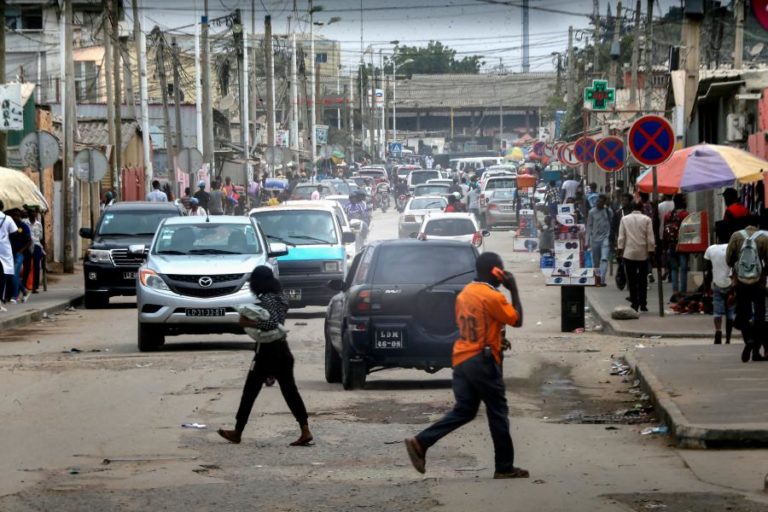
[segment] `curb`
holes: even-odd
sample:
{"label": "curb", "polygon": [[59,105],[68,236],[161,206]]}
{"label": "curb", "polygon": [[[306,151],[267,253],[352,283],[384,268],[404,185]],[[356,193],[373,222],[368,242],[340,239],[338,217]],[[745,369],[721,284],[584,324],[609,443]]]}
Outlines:
{"label": "curb", "polygon": [[[674,333],[658,331],[640,331],[630,330],[616,326],[609,312],[602,311],[602,306],[592,301],[588,295],[586,295],[586,301],[590,308],[590,310],[600,321],[603,326],[603,333],[619,336],[625,336],[639,338],[657,336],[668,338],[696,338],[709,339],[714,335],[710,332],[708,333],[696,332],[674,332]],[[642,324],[642,316],[638,322]]]}
{"label": "curb", "polygon": [[4,330],[16,328],[20,327],[42,320],[45,315],[50,315],[58,313],[65,310],[69,307],[76,307],[83,304],[84,294],[80,294],[67,299],[63,299],[59,302],[39,309],[34,309],[7,319],[0,319],[0,329]]}
{"label": "curb", "polygon": [[665,390],[661,382],[646,364],[638,362],[633,353],[627,353],[626,360],[633,370],[640,382],[641,387],[650,397],[660,417],[659,419],[669,427],[671,436],[675,439],[677,446],[681,448],[704,449],[739,448],[752,448],[768,446],[768,428],[766,424],[748,423],[742,424],[738,427],[726,424],[713,424],[705,425],[691,424],[687,419],[669,394]]}

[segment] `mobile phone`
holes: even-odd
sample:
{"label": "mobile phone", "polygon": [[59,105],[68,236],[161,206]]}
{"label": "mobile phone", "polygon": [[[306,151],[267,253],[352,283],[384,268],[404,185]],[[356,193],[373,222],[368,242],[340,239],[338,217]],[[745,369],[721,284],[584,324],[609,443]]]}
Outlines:
{"label": "mobile phone", "polygon": [[505,271],[498,267],[494,267],[492,270],[492,275],[501,281],[505,279],[506,276]]}

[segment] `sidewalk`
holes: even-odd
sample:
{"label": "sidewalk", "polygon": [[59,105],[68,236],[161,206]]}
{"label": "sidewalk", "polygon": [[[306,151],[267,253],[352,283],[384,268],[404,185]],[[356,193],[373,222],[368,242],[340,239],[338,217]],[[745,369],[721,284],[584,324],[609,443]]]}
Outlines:
{"label": "sidewalk", "polygon": [[77,265],[74,274],[48,274],[48,291],[43,291],[42,284],[39,293],[30,295],[28,302],[16,304],[5,304],[7,312],[0,312],[0,331],[4,331],[38,321],[46,314],[50,315],[63,310],[70,306],[75,306],[81,304],[83,297],[83,284],[82,267]]}
{"label": "sidewalk", "polygon": [[636,337],[647,336],[709,338],[714,338],[714,328],[711,316],[702,314],[678,314],[670,310],[669,298],[672,294],[671,283],[664,283],[664,301],[665,315],[662,319],[659,315],[659,307],[657,283],[649,284],[648,293],[648,313],[640,313],[640,320],[615,320],[611,318],[611,313],[615,307],[631,304],[625,299],[629,294],[627,287],[622,291],[615,286],[615,278],[608,276],[608,287],[586,288],[586,300],[595,316],[602,324],[605,331],[612,334]]}
{"label": "sidewalk", "polygon": [[628,357],[628,363],[634,368],[643,388],[652,398],[660,415],[681,448],[736,448],[768,446],[768,400],[765,395],[768,384],[768,362],[742,363],[740,357],[743,344],[739,341],[730,345],[718,345],[710,344],[660,347],[638,350]]}

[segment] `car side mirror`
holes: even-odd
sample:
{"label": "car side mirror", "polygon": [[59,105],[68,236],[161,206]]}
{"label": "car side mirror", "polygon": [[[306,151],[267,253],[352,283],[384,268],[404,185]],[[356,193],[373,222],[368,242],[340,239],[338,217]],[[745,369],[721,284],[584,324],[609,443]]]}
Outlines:
{"label": "car side mirror", "polygon": [[358,219],[353,219],[349,221],[350,227],[355,230],[361,230],[362,228],[362,221]]}
{"label": "car side mirror", "polygon": [[345,284],[343,280],[339,279],[333,279],[329,281],[328,281],[327,285],[331,290],[339,292],[344,290],[344,288]]}
{"label": "car side mirror", "polygon": [[93,239],[94,237],[93,229],[91,228],[80,228],[79,233],[80,237],[87,239]]}
{"label": "car side mirror", "polygon": [[137,257],[145,258],[146,254],[145,255],[146,247],[144,244],[135,244],[133,245],[129,245],[128,249],[128,253],[130,256]]}
{"label": "car side mirror", "polygon": [[483,230],[482,232],[482,236],[484,237],[488,237],[492,234],[491,233],[489,230]]}
{"label": "car side mirror", "polygon": [[288,247],[285,243],[279,242],[273,242],[269,244],[268,257],[273,258],[287,255],[289,251],[288,252]]}
{"label": "car side mirror", "polygon": [[349,244],[354,243],[357,241],[357,237],[355,233],[348,231],[344,231],[342,234],[342,243],[345,244]]}

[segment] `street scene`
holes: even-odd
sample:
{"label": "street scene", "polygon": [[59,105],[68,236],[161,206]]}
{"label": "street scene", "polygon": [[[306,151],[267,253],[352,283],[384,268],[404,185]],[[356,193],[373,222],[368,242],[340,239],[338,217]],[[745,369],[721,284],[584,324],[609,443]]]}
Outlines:
{"label": "street scene", "polygon": [[0,511],[164,510],[372,511],[698,511],[768,512],[768,339],[765,328],[768,269],[768,148],[768,19],[765,1],[509,2],[296,1],[224,2],[77,1],[41,2],[6,0],[0,4],[0,415],[4,433],[0,461]]}

